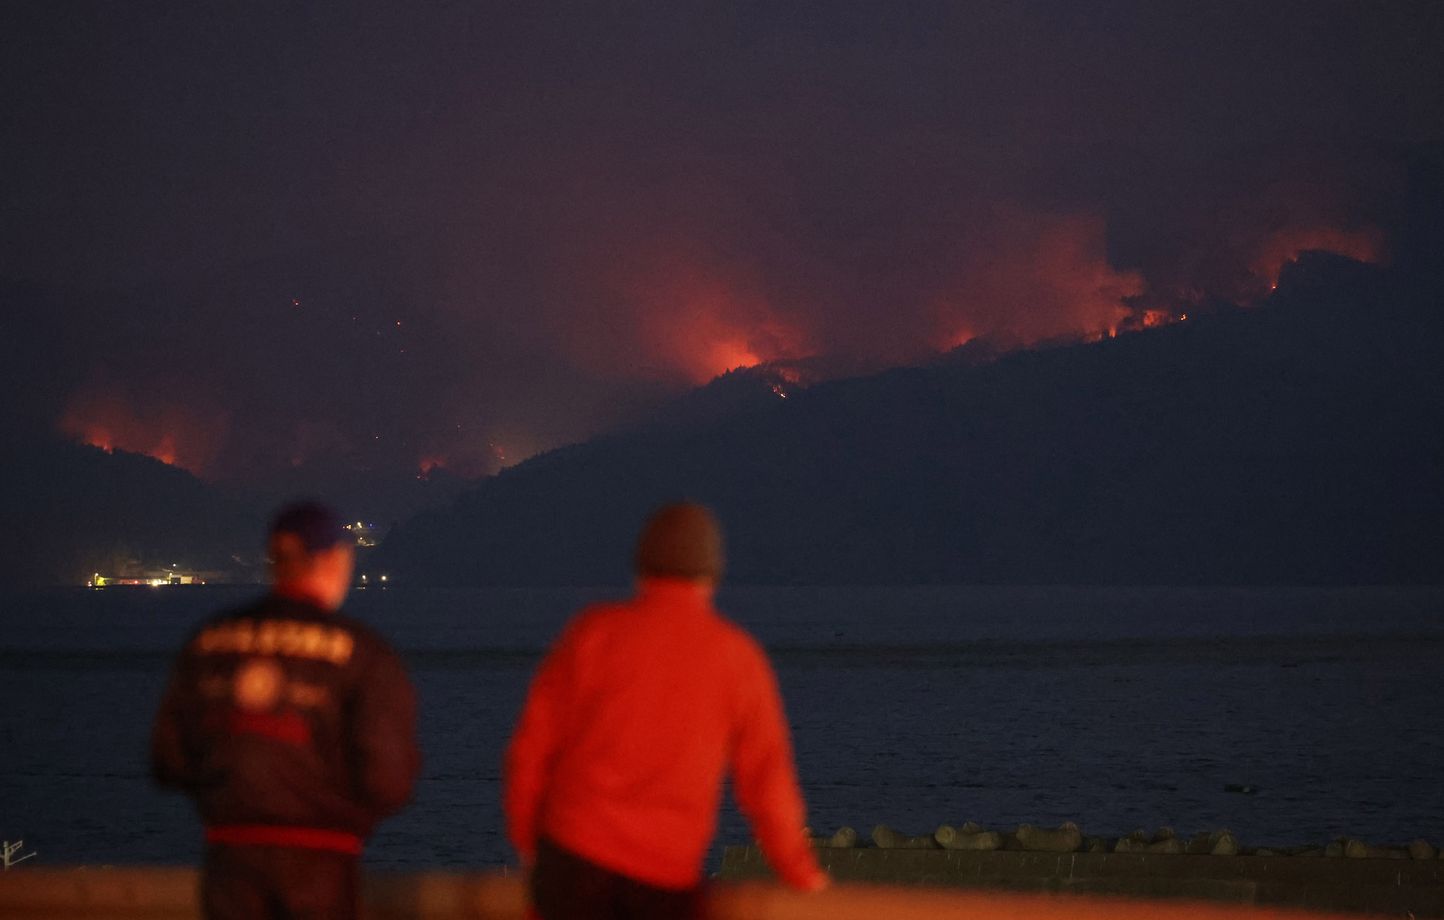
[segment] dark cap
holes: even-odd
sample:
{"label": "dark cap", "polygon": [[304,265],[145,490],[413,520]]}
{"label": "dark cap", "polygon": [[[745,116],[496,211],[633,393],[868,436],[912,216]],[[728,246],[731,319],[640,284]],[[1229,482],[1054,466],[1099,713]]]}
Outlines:
{"label": "dark cap", "polygon": [[701,504],[681,502],[662,506],[647,521],[638,540],[635,558],[637,574],[648,576],[720,579],[724,565],[723,543],[720,528],[712,512]]}
{"label": "dark cap", "polygon": [[330,549],[341,543],[350,543],[353,539],[336,513],[326,505],[312,501],[299,501],[284,506],[273,520],[270,530],[271,538],[284,533],[297,536],[307,553],[312,554]]}

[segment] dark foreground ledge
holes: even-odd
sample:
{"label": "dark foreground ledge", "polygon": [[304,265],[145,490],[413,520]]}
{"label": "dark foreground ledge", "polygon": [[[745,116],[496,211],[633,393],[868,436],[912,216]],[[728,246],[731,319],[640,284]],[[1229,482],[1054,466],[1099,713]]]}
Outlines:
{"label": "dark foreground ledge", "polygon": [[[1328,920],[1342,915],[1202,902],[1133,900],[1098,896],[903,888],[841,883],[818,895],[796,893],[765,882],[720,882],[709,890],[707,916],[712,920],[975,920],[986,917],[1013,920],[1310,920]],[[189,920],[198,917],[195,871],[173,868],[32,869],[0,873],[0,919],[42,920],[106,918],[110,920]],[[524,920],[524,891],[519,878],[498,873],[429,873],[375,874],[366,879],[366,916],[371,920],[400,920],[404,918],[495,920]],[[926,855],[950,855],[918,853],[903,856],[904,862]],[[997,853],[985,856],[1030,856],[1035,854]]]}
{"label": "dark foreground ledge", "polygon": [[[816,850],[824,867],[838,882],[1120,896],[1133,898],[1180,899],[1263,906],[1285,906],[1320,911],[1444,918],[1444,860],[1353,859],[1321,857],[1251,856],[1228,857],[1121,853],[1064,853],[820,847]],[[720,877],[726,881],[772,878],[756,846],[735,846],[726,848]]]}

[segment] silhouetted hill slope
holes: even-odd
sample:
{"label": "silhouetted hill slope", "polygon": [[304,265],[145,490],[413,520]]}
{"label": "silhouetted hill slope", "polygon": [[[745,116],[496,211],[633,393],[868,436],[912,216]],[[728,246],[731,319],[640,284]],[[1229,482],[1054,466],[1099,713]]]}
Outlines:
{"label": "silhouetted hill slope", "polygon": [[736,411],[701,426],[670,421],[546,454],[483,483],[448,511],[420,516],[397,530],[382,551],[396,578],[450,583],[618,583],[628,578],[631,543],[642,516],[658,501],[686,495],[715,505],[728,530],[731,578],[740,582],[1285,583],[1442,582],[1444,575],[1444,347],[1438,296],[1380,270],[1332,257],[1310,254],[1289,270],[1270,304],[1089,345],[1019,353],[982,367],[938,365],[825,384],[778,399],[740,400]]}
{"label": "silhouetted hill slope", "polygon": [[122,569],[175,564],[187,570],[246,572],[231,556],[242,551],[253,565],[263,525],[241,504],[188,473],[145,456],[118,451],[113,454],[64,440],[53,433],[54,419],[60,415],[74,369],[62,366],[73,359],[59,316],[72,305],[20,281],[0,277],[0,368],[7,375],[7,393],[19,398],[0,399],[0,559],[0,582],[7,584],[81,584],[96,570],[112,576]]}
{"label": "silhouetted hill slope", "polygon": [[109,575],[173,564],[183,571],[223,573],[228,578],[258,577],[261,573],[259,554],[265,522],[241,503],[186,472],[146,456],[119,451],[111,453],[37,432],[12,430],[0,449],[0,499],[5,509],[4,526],[0,531],[0,583],[33,585],[82,584],[95,571]]}

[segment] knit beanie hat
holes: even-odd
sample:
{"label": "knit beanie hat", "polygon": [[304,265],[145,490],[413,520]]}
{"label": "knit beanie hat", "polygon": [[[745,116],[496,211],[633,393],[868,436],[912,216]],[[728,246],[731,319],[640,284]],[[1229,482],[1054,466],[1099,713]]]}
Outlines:
{"label": "knit beanie hat", "polygon": [[687,502],[664,505],[653,513],[645,525],[638,541],[634,564],[639,575],[690,578],[710,577],[719,580],[724,566],[722,537],[719,526],[712,512],[703,505]]}
{"label": "knit beanie hat", "polygon": [[270,530],[271,538],[284,534],[291,534],[298,538],[307,554],[313,554],[328,550],[342,543],[354,543],[354,537],[345,528],[336,512],[328,506],[315,501],[306,500],[294,502],[283,507],[274,518]]}

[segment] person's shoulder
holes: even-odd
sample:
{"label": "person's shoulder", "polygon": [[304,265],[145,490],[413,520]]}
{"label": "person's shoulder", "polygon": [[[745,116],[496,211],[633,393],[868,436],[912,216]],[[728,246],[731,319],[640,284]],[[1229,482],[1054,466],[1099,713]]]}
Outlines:
{"label": "person's shoulder", "polygon": [[716,612],[715,620],[720,642],[724,642],[729,651],[749,659],[765,662],[767,658],[765,650],[760,642],[747,630],[721,612]]}
{"label": "person's shoulder", "polygon": [[400,660],[400,655],[390,640],[373,626],[340,611],[327,615],[328,622],[335,628],[341,629],[351,634],[357,647],[365,650],[371,657],[386,658]]}
{"label": "person's shoulder", "polygon": [[208,615],[192,628],[184,645],[188,647],[197,641],[199,637],[218,627],[223,627],[241,620],[256,619],[264,617],[266,613],[268,598],[263,595],[246,602],[225,607]]}
{"label": "person's shoulder", "polygon": [[563,638],[576,639],[615,628],[617,624],[624,622],[629,609],[626,601],[601,601],[586,605],[569,619],[563,629]]}
{"label": "person's shoulder", "polygon": [[760,641],[741,625],[719,613],[715,615],[716,632],[711,641],[712,647],[724,663],[723,667],[730,676],[731,694],[745,713],[758,698],[758,693],[777,682],[769,656]]}
{"label": "person's shoulder", "polygon": [[389,645],[389,643],[376,628],[365,622],[344,612],[344,610],[339,610],[325,615],[325,620],[336,627],[344,629],[354,634],[361,639],[383,645]]}
{"label": "person's shoulder", "polygon": [[234,604],[223,608],[209,616],[202,624],[202,626],[229,622],[242,619],[259,618],[267,615],[273,602],[271,596],[267,594],[260,594],[243,602]]}
{"label": "person's shoulder", "polygon": [[403,656],[393,644],[374,627],[341,611],[334,611],[322,615],[313,621],[332,633],[330,647],[336,651],[332,660],[342,666],[343,672],[350,675],[356,686],[393,687],[410,685],[409,669]]}

